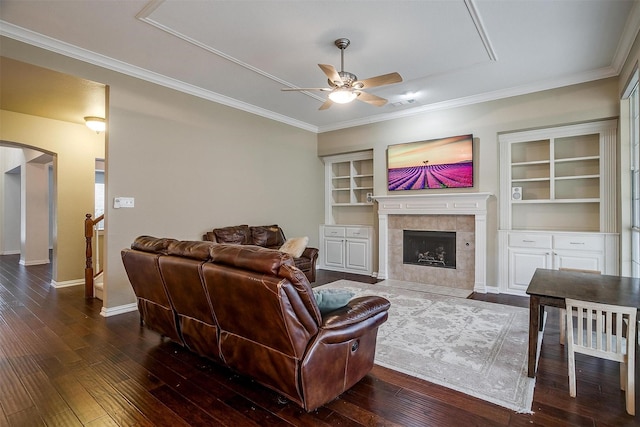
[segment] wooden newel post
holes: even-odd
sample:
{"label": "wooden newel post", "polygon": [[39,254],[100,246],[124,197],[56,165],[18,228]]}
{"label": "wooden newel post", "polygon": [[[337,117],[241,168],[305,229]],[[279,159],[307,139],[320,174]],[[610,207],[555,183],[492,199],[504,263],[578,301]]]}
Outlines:
{"label": "wooden newel post", "polygon": [[94,224],[90,214],[86,214],[85,225],[86,254],[85,279],[85,298],[93,298],[94,296],[93,290],[94,286],[93,256],[92,249],[92,243]]}

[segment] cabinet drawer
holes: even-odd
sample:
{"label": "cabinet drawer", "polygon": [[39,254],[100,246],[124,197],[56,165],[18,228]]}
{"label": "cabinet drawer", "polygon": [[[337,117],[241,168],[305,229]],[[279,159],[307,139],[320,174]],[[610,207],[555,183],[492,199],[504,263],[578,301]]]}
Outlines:
{"label": "cabinet drawer", "polygon": [[345,228],[343,227],[325,227],[324,230],[324,235],[328,237],[345,237]]}
{"label": "cabinet drawer", "polygon": [[360,227],[348,227],[346,230],[346,236],[348,237],[361,238],[368,238],[369,236],[369,230],[368,228]]}
{"label": "cabinet drawer", "polygon": [[552,240],[551,235],[541,234],[509,234],[509,246],[512,247],[537,248],[546,248],[550,249],[552,244]]}
{"label": "cabinet drawer", "polygon": [[596,251],[604,251],[604,237],[600,235],[586,235],[566,236],[560,235],[562,236],[554,236],[554,248],[557,249],[583,250]]}

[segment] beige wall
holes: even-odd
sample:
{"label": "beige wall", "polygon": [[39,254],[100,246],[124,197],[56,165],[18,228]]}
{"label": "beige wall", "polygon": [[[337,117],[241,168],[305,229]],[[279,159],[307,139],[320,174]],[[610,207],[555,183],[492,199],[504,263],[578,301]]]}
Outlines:
{"label": "beige wall", "polygon": [[[323,217],[323,166],[316,153],[316,135],[293,127],[150,84],[126,79],[118,84],[111,83],[109,129],[106,169],[107,193],[106,227],[107,233],[107,247],[105,299],[107,308],[132,302],[132,294],[120,258],[120,250],[129,245],[136,236],[143,234],[189,239],[200,239],[202,234],[213,227],[242,224],[280,224],[288,237],[309,235],[311,246],[318,247],[318,227]],[[135,197],[135,209],[112,209],[112,199],[117,196]]]}
{"label": "beige wall", "polygon": [[[499,150],[497,138],[498,133],[524,129],[615,117],[619,115],[618,82],[616,78],[603,80],[468,106],[420,114],[415,116],[320,134],[318,138],[318,154],[329,155],[365,149],[374,149],[374,195],[388,195],[386,184],[386,149],[387,145],[470,133],[474,134],[477,163],[476,182],[474,189],[457,190],[461,192],[488,192],[493,194],[489,204],[488,227],[488,257],[487,286],[497,286],[498,256],[497,238],[499,182]],[[397,192],[407,194],[431,194],[456,191],[452,190],[422,190],[411,192]]]}
{"label": "beige wall", "polygon": [[[200,239],[203,232],[217,226],[279,223],[289,238],[308,234],[312,247],[318,244],[318,227],[323,218],[323,165],[318,157],[315,134],[149,83],[12,40],[3,39],[2,55],[18,60],[109,85],[110,89],[105,173],[107,192],[104,310],[108,316],[110,310],[136,301],[119,257],[121,249],[129,246],[136,236],[146,234],[184,239]],[[135,209],[112,209],[114,196],[135,197]]]}
{"label": "beige wall", "polygon": [[56,234],[54,238],[54,257],[56,261],[52,279],[59,285],[84,279],[85,244],[83,222],[86,213],[92,213],[94,209],[94,194],[95,158],[104,157],[103,135],[98,135],[82,125],[0,110],[0,140],[6,143],[15,143],[55,155],[54,160],[54,179],[56,215]]}
{"label": "beige wall", "polygon": [[[493,192],[489,215],[488,258],[494,260],[488,271],[488,285],[497,285],[497,239],[499,178],[497,133],[506,131],[614,117],[619,115],[618,82],[615,78],[491,102],[439,111],[317,135],[148,83],[14,41],[3,43],[3,55],[110,85],[109,127],[106,151],[107,215],[105,307],[109,309],[133,302],[134,298],[122,267],[119,252],[140,233],[196,240],[203,231],[215,226],[277,222],[283,226],[288,236],[309,235],[312,245],[317,245],[318,226],[323,220],[323,178],[321,156],[368,149],[374,149],[375,194],[386,194],[386,146],[393,144],[472,132],[477,139],[477,185],[472,191]],[[135,197],[135,209],[115,209],[111,207],[115,196]]]}

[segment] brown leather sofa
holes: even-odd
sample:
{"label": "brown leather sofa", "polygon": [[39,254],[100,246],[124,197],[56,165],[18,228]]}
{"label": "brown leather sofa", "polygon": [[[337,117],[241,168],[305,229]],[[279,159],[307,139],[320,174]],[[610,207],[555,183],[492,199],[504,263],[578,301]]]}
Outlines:
{"label": "brown leather sofa", "polygon": [[250,245],[233,245],[163,239],[141,236],[135,240],[130,249],[121,250],[122,260],[135,294],[142,322],[148,327],[201,355],[214,360],[271,388],[308,411],[313,410],[334,399],[363,378],[373,366],[378,327],[387,320],[390,302],[382,297],[354,297],[346,306],[322,315],[314,298],[312,289],[306,277],[295,265],[291,256],[281,252]]}
{"label": "brown leather sofa", "polygon": [[[256,226],[242,225],[212,229],[213,230],[203,235],[203,240],[220,243],[250,245],[254,245],[276,250],[282,246],[286,240],[283,230],[277,225]],[[300,257],[294,258],[295,265],[304,272],[308,279],[312,283],[316,281],[316,263],[318,255],[318,248],[307,247]]]}

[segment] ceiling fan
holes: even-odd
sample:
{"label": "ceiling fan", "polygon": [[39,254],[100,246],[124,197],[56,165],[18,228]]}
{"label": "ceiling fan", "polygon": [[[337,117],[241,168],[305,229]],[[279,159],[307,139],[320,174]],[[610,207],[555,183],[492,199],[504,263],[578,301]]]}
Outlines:
{"label": "ceiling fan", "polygon": [[321,106],[318,110],[323,110],[328,108],[334,103],[348,103],[356,99],[377,106],[382,106],[386,104],[388,100],[363,91],[366,89],[396,83],[402,82],[402,77],[396,72],[378,76],[362,80],[358,80],[356,75],[344,70],[344,51],[350,44],[350,40],[346,38],[338,38],[334,43],[341,51],[341,71],[337,71],[334,66],[325,64],[318,64],[328,78],[328,83],[330,87],[324,88],[283,88],[282,91],[316,91],[329,92],[328,98]]}

